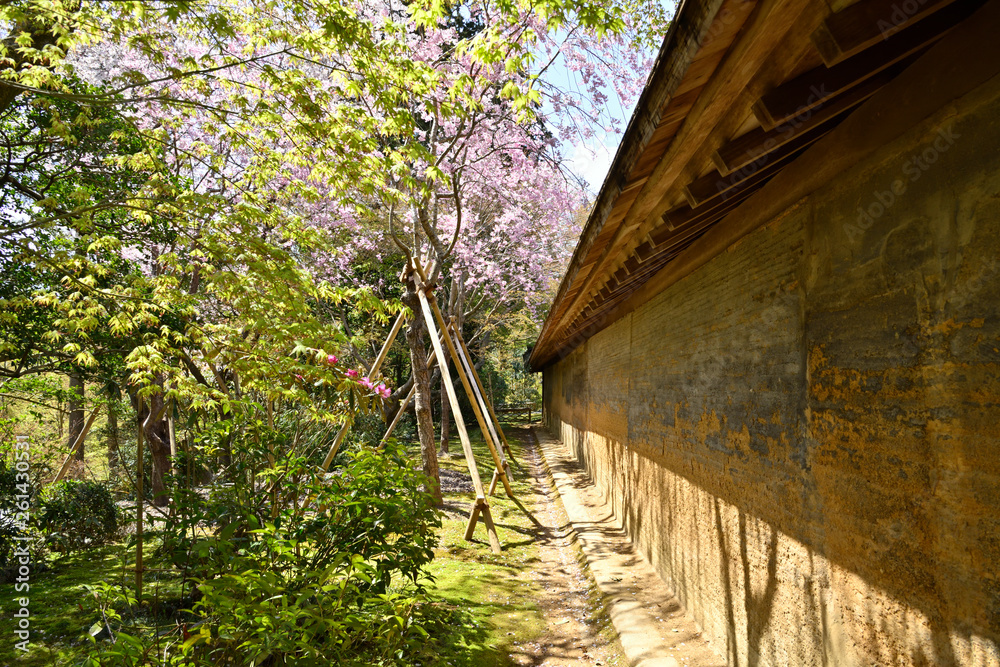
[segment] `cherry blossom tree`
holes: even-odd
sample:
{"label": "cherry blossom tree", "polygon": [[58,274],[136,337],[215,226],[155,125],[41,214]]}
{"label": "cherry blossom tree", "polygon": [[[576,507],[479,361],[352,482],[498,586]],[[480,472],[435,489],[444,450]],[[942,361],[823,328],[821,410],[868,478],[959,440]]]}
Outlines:
{"label": "cherry blossom tree", "polygon": [[[599,34],[604,24],[588,25],[586,13],[552,19],[564,35],[556,36],[542,15],[525,12],[509,17],[487,3],[464,6],[432,29],[411,30],[408,45],[412,59],[434,69],[439,77],[435,86],[411,104],[417,124],[403,147],[420,146],[416,159],[397,162],[369,206],[388,218],[389,234],[409,263],[416,261],[426,268],[430,283],[440,283],[446,312],[459,326],[478,313],[483,332],[489,329],[491,318],[516,306],[537,309],[571,251],[576,232],[574,218],[582,193],[560,164],[560,138],[588,133],[601,124],[597,107],[603,105],[605,89],[612,88],[626,103],[638,93],[649,65],[640,46],[644,34],[621,20],[614,37]],[[418,429],[426,474],[436,479],[437,470],[424,325],[416,295],[417,285],[410,274],[402,301],[415,313],[407,331]],[[540,76],[560,58],[567,60],[566,68],[578,73],[587,94],[582,97],[548,83]],[[491,60],[477,57],[476,39],[485,34],[516,57]],[[442,398],[442,442],[446,448],[448,407]],[[343,215],[343,224],[358,225],[352,210]],[[396,398],[409,391],[409,383],[398,389]]]}
{"label": "cherry blossom tree", "polygon": [[[460,321],[481,304],[518,300],[537,308],[539,287],[552,281],[553,257],[565,256],[578,194],[559,166],[559,141],[588,128],[607,88],[628,97],[644,75],[636,46],[663,26],[644,28],[635,6],[597,2],[400,2],[311,3],[298,0],[196,3],[15,0],[0,7],[0,23],[9,29],[0,64],[0,113],[20,98],[35,106],[50,100],[77,105],[75,117],[56,117],[41,130],[53,143],[67,147],[75,141],[70,130],[111,109],[126,127],[111,139],[136,143],[136,149],[102,156],[102,166],[138,176],[114,191],[89,186],[26,201],[17,217],[4,220],[3,238],[13,257],[43,265],[55,279],[34,292],[31,303],[55,313],[49,338],[82,367],[97,363],[88,345],[99,330],[143,338],[125,357],[134,381],[146,398],[145,428],[153,446],[163,450],[163,415],[170,398],[183,396],[194,408],[221,410],[251,387],[273,398],[310,404],[310,394],[295,377],[332,382],[371,397],[385,392],[373,377],[366,387],[339,366],[323,366],[321,375],[305,358],[323,359],[349,345],[342,328],[318,315],[321,303],[350,301],[388,315],[364,293],[325,281],[349,253],[335,246],[347,236],[360,248],[380,232],[425,266],[432,281],[448,285],[449,313]],[[423,326],[411,284],[402,300],[414,312],[407,332],[425,471],[437,477]],[[574,96],[548,84],[542,76],[561,58],[581,77],[583,95]],[[56,254],[36,242],[45,235],[73,237],[81,251]],[[345,400],[314,407],[317,418],[340,419],[351,410]],[[130,262],[125,273],[109,271],[109,258]]]}

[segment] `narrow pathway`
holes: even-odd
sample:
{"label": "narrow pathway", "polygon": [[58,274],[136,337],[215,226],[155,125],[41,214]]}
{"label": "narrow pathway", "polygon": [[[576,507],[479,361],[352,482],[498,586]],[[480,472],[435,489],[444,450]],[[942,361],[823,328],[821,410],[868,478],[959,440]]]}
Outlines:
{"label": "narrow pathway", "polygon": [[[523,443],[528,460],[521,463],[532,473],[534,491],[540,500],[535,509],[540,528],[541,561],[534,575],[544,582],[546,596],[537,602],[546,615],[548,631],[541,641],[518,647],[514,659],[519,665],[550,666],[599,664],[640,667],[724,667],[726,661],[712,650],[695,622],[641,554],[637,553],[607,508],[582,466],[571,457],[562,444],[538,428],[523,427],[514,431]],[[608,618],[613,619],[613,629],[608,627]]]}
{"label": "narrow pathway", "polygon": [[515,664],[527,667],[556,667],[590,665],[624,667],[628,665],[596,589],[595,582],[581,565],[582,555],[559,497],[545,469],[529,427],[509,428],[508,435],[521,439],[525,456],[519,463],[521,470],[528,473],[535,503],[532,509],[536,524],[536,536],[539,546],[539,562],[532,564],[531,572],[525,574],[536,580],[544,590],[543,596],[535,602],[544,614],[547,631],[539,640],[512,646],[511,658]]}

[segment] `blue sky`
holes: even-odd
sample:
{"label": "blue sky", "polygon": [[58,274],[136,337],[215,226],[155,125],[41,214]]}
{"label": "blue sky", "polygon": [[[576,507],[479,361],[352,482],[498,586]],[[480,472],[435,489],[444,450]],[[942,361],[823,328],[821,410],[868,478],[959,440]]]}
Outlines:
{"label": "blue sky", "polygon": [[[590,194],[596,195],[604,181],[633,110],[635,99],[625,103],[611,89],[604,112],[610,117],[617,119],[620,130],[616,132],[598,131],[592,137],[585,139],[581,137],[564,145],[563,155],[566,165],[573,173],[587,181]],[[559,58],[546,72],[543,79],[561,88],[580,90],[580,83]],[[677,4],[671,0],[660,0],[669,10],[671,15],[675,13]],[[655,50],[648,55],[656,57]]]}

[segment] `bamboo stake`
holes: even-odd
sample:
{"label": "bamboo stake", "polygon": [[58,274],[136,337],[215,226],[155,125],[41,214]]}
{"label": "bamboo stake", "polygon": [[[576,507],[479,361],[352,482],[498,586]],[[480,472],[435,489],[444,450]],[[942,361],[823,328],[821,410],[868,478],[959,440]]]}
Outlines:
{"label": "bamboo stake", "polygon": [[[135,569],[136,597],[137,602],[141,603],[143,582],[143,473],[143,446],[144,424],[139,421],[137,440],[137,505],[136,528],[136,565]],[[141,395],[138,400],[138,411],[140,415],[143,407],[143,400]]]}
{"label": "bamboo stake", "polygon": [[68,470],[76,450],[80,447],[92,426],[100,409],[99,405],[95,407],[86,423],[75,441],[59,471],[53,481],[53,483],[58,482],[64,477]]}
{"label": "bamboo stake", "polygon": [[[403,324],[405,318],[404,313],[401,312],[394,323],[390,332],[376,359],[369,370],[367,376],[370,378],[378,372]],[[351,421],[346,421],[337,434],[331,447],[321,466],[324,471],[328,470],[346,435],[350,427]]]}

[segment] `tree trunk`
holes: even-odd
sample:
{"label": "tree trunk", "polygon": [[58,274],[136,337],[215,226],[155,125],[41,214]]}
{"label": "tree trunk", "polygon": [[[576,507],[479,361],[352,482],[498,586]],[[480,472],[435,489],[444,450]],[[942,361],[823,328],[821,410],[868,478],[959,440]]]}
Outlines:
{"label": "tree trunk", "polygon": [[440,392],[441,405],[440,430],[441,437],[440,440],[440,454],[444,456],[450,456],[449,448],[450,432],[450,406],[444,384],[444,379],[442,376],[442,388]]}
{"label": "tree trunk", "polygon": [[169,505],[169,500],[164,477],[169,472],[170,464],[170,452],[168,426],[165,411],[161,412],[163,405],[163,394],[156,394],[150,397],[146,415],[142,415],[144,420],[150,410],[155,414],[160,413],[160,418],[146,426],[144,433],[152,462],[150,477],[154,506],[163,507]]}
{"label": "tree trunk", "polygon": [[440,480],[436,448],[436,441],[432,415],[430,374],[426,368],[427,354],[423,339],[425,327],[413,280],[407,282],[407,291],[402,301],[414,312],[414,317],[406,331],[406,338],[410,352],[412,372],[415,386],[414,405],[418,433],[421,446],[423,471],[429,480],[427,491],[433,498],[436,505],[441,506],[443,502],[440,486]]}
{"label": "tree trunk", "polygon": [[[72,372],[69,377],[69,388],[72,393],[68,403],[69,416],[67,448],[72,447],[84,426],[84,404],[83,406],[85,388],[83,376],[78,372]],[[75,453],[75,459],[79,461],[84,460],[85,448],[82,442]]]}
{"label": "tree trunk", "polygon": [[108,401],[107,415],[108,439],[107,456],[109,471],[115,468],[119,464],[120,437],[117,408],[118,404],[119,392],[117,388],[110,384],[106,391],[106,397]]}
{"label": "tree trunk", "polygon": [[[170,470],[170,452],[168,426],[166,419],[166,413],[163,409],[163,393],[155,394],[144,401],[143,408],[137,413],[138,427],[143,429],[145,448],[152,465],[144,468],[150,471],[150,487],[153,497],[153,505],[160,507],[169,505],[169,499],[165,482],[165,476]],[[159,414],[159,418],[146,425],[147,420],[151,412],[155,415]],[[137,396],[131,395],[134,407],[138,407]]]}

